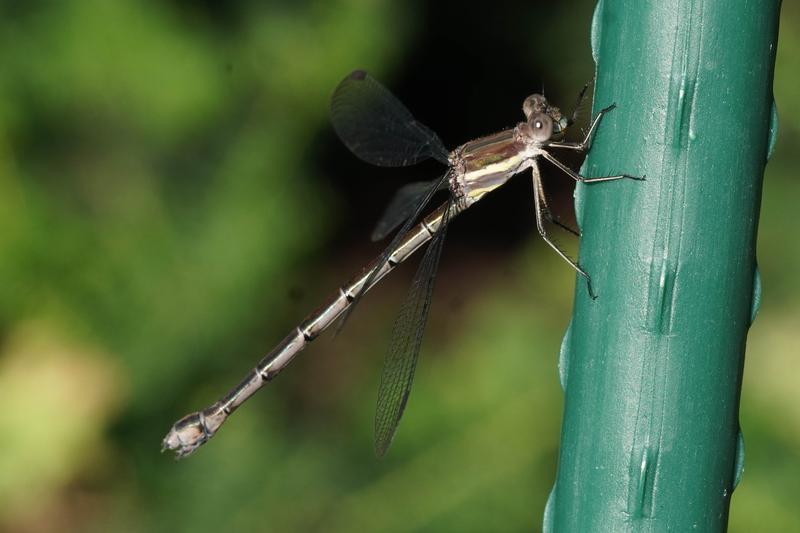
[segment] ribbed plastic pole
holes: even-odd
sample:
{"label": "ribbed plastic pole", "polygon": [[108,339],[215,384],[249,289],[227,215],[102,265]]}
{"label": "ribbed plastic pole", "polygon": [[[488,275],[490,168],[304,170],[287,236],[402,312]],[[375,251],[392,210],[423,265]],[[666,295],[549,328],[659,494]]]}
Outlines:
{"label": "ribbed plastic pole", "polygon": [[561,533],[584,532],[726,531],[730,497],[741,473],[743,456],[738,411],[746,335],[754,316],[761,289],[754,257],[763,170],[777,130],[772,89],[780,0],[600,0],[592,26],[592,48],[597,67],[594,111],[615,102],[618,107],[604,118],[582,173],[588,177],[624,173],[647,176],[647,182],[624,181],[579,187],[575,205],[582,230],[580,262],[592,276],[598,299],[590,300],[582,279],[578,279],[573,319],[563,342],[560,365],[565,404],[557,479],[545,512],[544,531]]}

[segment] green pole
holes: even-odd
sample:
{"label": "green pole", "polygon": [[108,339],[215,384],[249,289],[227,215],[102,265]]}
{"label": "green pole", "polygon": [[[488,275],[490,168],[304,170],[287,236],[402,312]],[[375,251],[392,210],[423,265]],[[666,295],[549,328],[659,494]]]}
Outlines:
{"label": "green pole", "polygon": [[754,258],[763,169],[776,134],[777,120],[771,92],[780,0],[600,0],[592,24],[592,49],[597,66],[594,111],[615,102],[618,107],[604,118],[582,173],[588,177],[623,173],[648,176],[645,182],[628,181],[582,186],[576,191],[576,209],[582,230],[580,262],[593,277],[597,300],[589,299],[584,281],[578,279],[573,318],[563,343],[560,366],[565,401],[558,474],[543,520],[545,532],[725,531],[731,494],[742,471],[743,449],[737,420],[746,335],[756,309],[761,289]]}

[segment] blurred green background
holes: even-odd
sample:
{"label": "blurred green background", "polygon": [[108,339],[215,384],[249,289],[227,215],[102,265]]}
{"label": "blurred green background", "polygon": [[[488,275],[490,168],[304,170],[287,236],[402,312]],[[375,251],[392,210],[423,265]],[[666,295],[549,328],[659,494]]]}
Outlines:
{"label": "blurred green background", "polygon": [[[557,374],[558,348],[570,315],[574,274],[535,237],[529,182],[521,178],[453,222],[412,397],[394,446],[382,461],[372,455],[372,418],[380,367],[394,316],[414,269],[407,265],[370,293],[339,337],[324,335],[283,374],[241,409],[211,443],[181,463],[158,453],[161,438],[176,418],[215,401],[308,312],[382,248],[367,241],[372,225],[395,188],[409,180],[431,178],[437,169],[383,170],[362,165],[337,142],[327,122],[328,97],[335,86],[353,68],[366,68],[384,82],[451,146],[516,123],[523,97],[540,89],[569,110],[579,89],[593,74],[588,33],[594,2],[511,2],[500,4],[376,0],[151,2],[101,1],[4,3],[0,15],[0,402],[0,531],[75,531],[538,531],[557,460],[562,397]],[[774,86],[781,124],[778,145],[766,172],[758,246],[765,298],[749,339],[740,415],[747,448],[745,474],[732,499],[731,532],[800,531],[800,277],[797,168],[800,164],[800,10],[795,2],[784,6]],[[571,213],[571,185],[555,175],[550,180],[557,212]]]}

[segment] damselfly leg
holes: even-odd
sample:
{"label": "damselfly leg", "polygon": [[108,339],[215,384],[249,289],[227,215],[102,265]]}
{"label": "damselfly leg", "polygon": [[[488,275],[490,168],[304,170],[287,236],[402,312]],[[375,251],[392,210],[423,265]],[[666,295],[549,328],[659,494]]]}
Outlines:
{"label": "damselfly leg", "polygon": [[586,134],[583,141],[578,143],[570,142],[550,142],[548,145],[549,148],[555,148],[568,149],[582,152],[586,152],[591,148],[591,144],[597,127],[605,114],[612,110],[616,107],[616,104],[612,104],[600,110],[593,120],[588,132]]}
{"label": "damselfly leg", "polygon": [[575,261],[566,254],[548,235],[544,221],[544,211],[543,200],[544,196],[540,172],[537,162],[532,165],[532,174],[534,190],[534,207],[537,229],[540,235],[545,242],[565,261],[579,274],[586,280],[589,295],[592,299],[596,299],[596,295],[594,292],[590,275]]}

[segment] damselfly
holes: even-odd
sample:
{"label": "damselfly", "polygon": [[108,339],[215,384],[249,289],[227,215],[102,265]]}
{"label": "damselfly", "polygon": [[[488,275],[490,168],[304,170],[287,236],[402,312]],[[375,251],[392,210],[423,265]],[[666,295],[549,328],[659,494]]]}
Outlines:
{"label": "damselfly", "polygon": [[[260,388],[275,377],[297,354],[338,319],[343,323],[361,297],[382,278],[426,243],[430,241],[393,328],[389,351],[385,359],[379,390],[375,420],[375,451],[382,456],[390,445],[407,402],[418,358],[423,332],[429,312],[436,273],[448,224],[454,217],[521,172],[531,169],[536,226],[543,239],[585,279],[590,297],[595,298],[589,274],[563,252],[548,236],[544,222],[560,223],[551,216],[545,196],[538,164],[540,159],[545,159],[577,182],[592,183],[624,179],[644,179],[626,175],[585,178],[556,159],[549,151],[559,149],[588,152],[595,131],[604,114],[614,108],[613,104],[599,111],[581,143],[562,141],[565,130],[575,120],[565,116],[538,93],[525,98],[523,109],[526,120],[507,130],[468,142],[449,152],[433,131],[416,120],[403,104],[365,71],[356,70],[343,80],[332,95],[331,118],[335,131],[347,147],[359,158],[374,165],[392,167],[412,165],[431,158],[447,165],[447,170],[435,180],[410,184],[400,188],[375,227],[372,240],[381,240],[400,227],[383,253],[294,329],[230,392],[211,406],[181,418],[163,439],[163,449],[174,450],[178,458],[190,454],[214,435],[231,413]],[[436,193],[441,190],[449,191],[448,200],[414,226]]]}

